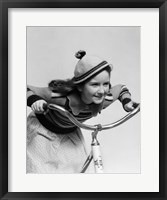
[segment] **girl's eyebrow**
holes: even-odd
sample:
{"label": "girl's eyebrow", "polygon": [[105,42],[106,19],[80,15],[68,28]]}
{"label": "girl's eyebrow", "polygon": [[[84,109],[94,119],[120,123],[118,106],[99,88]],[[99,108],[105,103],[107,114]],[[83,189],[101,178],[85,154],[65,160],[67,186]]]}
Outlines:
{"label": "girl's eyebrow", "polygon": [[97,82],[99,81],[93,80],[89,81],[92,82]]}

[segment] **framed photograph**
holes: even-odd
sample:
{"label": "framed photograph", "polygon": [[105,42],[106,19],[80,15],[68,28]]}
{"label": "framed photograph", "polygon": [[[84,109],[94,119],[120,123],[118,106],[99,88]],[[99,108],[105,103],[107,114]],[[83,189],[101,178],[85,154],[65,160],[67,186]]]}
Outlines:
{"label": "framed photograph", "polygon": [[1,144],[0,159],[0,199],[7,199],[93,199],[123,199],[127,198],[140,199],[167,199],[167,195],[165,190],[167,183],[167,154],[165,146],[167,142],[165,135],[166,131],[166,89],[166,75],[165,71],[166,59],[166,21],[167,4],[165,0],[145,1],[138,0],[130,1],[63,1],[55,0],[49,1],[41,0],[37,1],[19,0],[1,1],[0,8],[1,17],[0,24],[1,49],[0,86],[0,140]]}

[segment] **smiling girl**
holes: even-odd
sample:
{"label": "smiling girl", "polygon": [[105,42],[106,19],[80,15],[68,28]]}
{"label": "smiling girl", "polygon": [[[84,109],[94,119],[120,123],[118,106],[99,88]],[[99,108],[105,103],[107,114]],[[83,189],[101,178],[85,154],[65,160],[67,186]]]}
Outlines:
{"label": "smiling girl", "polygon": [[68,110],[78,121],[83,122],[95,116],[115,101],[118,100],[122,103],[124,109],[128,112],[136,108],[138,104],[132,101],[130,93],[125,85],[118,85],[111,87],[110,80],[110,75],[113,68],[107,61],[95,56],[88,56],[85,51],[78,51],[75,55],[79,60],[75,68],[73,79],[61,80],[53,80],[49,83],[48,87],[42,88],[32,86],[28,86],[27,93],[27,105],[32,108],[32,110],[27,119],[27,173],[80,173],[83,165],[87,157],[87,154],[83,136],[80,129],[73,124],[68,118],[58,111],[52,110],[44,110],[44,106],[48,103],[53,103],[61,106]]}

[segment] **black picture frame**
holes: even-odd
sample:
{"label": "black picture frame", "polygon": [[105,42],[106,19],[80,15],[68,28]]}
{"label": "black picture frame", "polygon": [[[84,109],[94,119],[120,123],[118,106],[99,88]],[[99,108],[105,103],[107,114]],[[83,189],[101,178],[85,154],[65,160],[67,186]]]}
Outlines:
{"label": "black picture frame", "polygon": [[[106,1],[100,0],[29,0],[0,0],[0,198],[5,200],[8,199],[63,199],[108,199],[146,199],[163,200],[167,199],[167,137],[166,132],[167,128],[166,117],[167,110],[166,103],[166,94],[167,79],[165,66],[167,66],[166,57],[167,59],[167,46],[166,48],[167,40],[167,0],[110,0]],[[159,53],[159,126],[159,153],[160,151],[159,158],[159,192],[120,192],[122,193],[112,192],[99,193],[93,192],[86,192],[82,193],[78,192],[64,192],[66,193],[58,192],[45,192],[41,193],[37,192],[8,192],[8,122],[8,70],[8,21],[8,8],[111,8],[159,8],[159,46],[160,44]]]}

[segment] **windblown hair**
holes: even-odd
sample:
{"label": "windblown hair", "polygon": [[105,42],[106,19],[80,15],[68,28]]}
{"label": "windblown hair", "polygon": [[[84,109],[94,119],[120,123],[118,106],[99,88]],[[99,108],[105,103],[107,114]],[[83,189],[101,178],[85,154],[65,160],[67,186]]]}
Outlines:
{"label": "windblown hair", "polygon": [[59,79],[55,79],[57,80],[52,80],[48,85],[52,92],[57,93],[61,93],[62,95],[66,95],[74,90],[78,89],[77,88],[75,84],[74,84],[72,79],[63,80]]}

